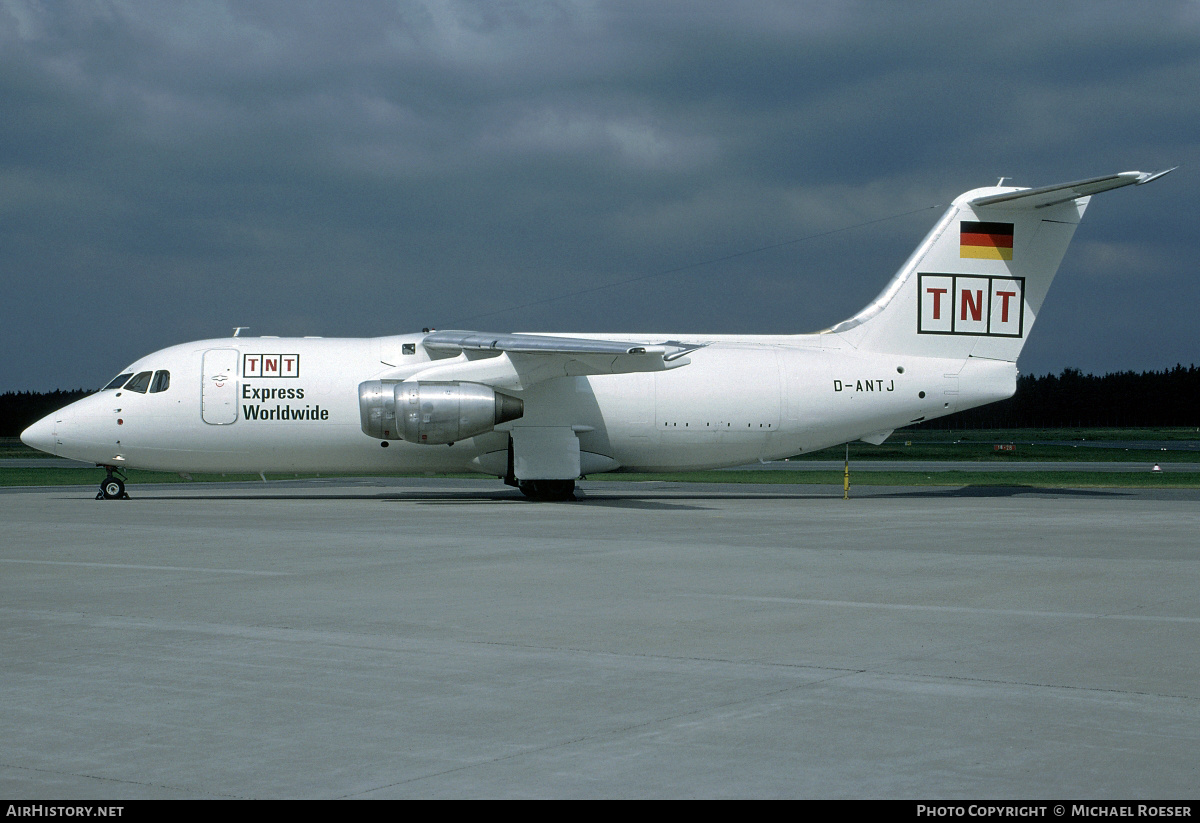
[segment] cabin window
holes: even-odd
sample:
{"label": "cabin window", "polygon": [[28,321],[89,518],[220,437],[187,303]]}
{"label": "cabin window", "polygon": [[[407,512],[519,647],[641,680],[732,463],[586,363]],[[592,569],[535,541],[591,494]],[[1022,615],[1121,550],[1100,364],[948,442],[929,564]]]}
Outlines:
{"label": "cabin window", "polygon": [[416,353],[415,347],[415,343],[402,343],[402,354],[407,355],[411,355]]}
{"label": "cabin window", "polygon": [[152,372],[148,371],[138,374],[125,385],[124,389],[131,392],[146,393],[151,381]]}
{"label": "cabin window", "polygon": [[150,393],[156,393],[166,391],[170,383],[170,376],[168,371],[164,370],[160,370],[155,372],[149,388]]}
{"label": "cabin window", "polygon": [[134,373],[124,373],[119,375],[103,388],[102,390],[118,389],[125,384]]}

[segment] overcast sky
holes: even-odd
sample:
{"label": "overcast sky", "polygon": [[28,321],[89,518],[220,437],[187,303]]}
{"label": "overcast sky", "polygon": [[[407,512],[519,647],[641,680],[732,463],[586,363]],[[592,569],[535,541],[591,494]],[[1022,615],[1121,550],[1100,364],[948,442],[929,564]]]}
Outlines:
{"label": "overcast sky", "polygon": [[0,0],[0,278],[3,282],[0,391],[98,386],[150,350],[250,326],[250,334],[365,336],[419,331],[424,326],[512,331],[791,333],[819,330],[851,315],[878,293],[952,198],[1007,175],[1017,185],[1037,186],[1134,169],[1184,168],[1151,185],[1095,197],[1019,362],[1023,372],[1144,370],[1200,362],[1200,207],[1200,2],[1182,2],[669,2],[421,2],[35,2]]}

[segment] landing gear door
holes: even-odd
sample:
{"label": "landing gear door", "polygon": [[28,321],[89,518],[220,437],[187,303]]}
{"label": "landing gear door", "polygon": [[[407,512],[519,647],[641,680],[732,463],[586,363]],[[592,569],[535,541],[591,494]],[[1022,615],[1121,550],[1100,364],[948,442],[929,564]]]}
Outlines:
{"label": "landing gear door", "polygon": [[216,425],[229,425],[237,420],[237,369],[239,352],[234,349],[212,349],[205,352],[203,356],[201,409],[203,422]]}

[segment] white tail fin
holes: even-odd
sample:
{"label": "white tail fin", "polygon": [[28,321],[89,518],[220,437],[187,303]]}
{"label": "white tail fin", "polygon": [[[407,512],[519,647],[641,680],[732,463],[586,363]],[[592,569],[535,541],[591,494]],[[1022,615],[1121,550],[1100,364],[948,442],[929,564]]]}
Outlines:
{"label": "white tail fin", "polygon": [[1015,363],[1091,195],[1124,185],[1148,183],[1172,170],[1152,174],[1131,172],[1035,189],[1000,187],[977,189],[960,195],[877,299],[852,318],[829,329],[860,349],[949,358],[982,357]]}

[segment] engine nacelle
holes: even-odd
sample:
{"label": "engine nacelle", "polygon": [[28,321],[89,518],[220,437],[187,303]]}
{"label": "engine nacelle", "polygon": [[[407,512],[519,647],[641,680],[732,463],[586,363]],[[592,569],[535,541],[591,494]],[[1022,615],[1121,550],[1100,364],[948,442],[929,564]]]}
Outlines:
{"label": "engine nacelle", "polygon": [[369,436],[383,440],[403,440],[414,443],[434,445],[451,443],[493,430],[497,425],[523,416],[523,401],[480,384],[453,382],[415,382],[385,383],[381,381],[367,381],[359,385],[360,414],[362,429]]}

